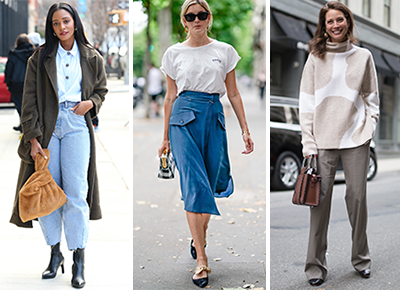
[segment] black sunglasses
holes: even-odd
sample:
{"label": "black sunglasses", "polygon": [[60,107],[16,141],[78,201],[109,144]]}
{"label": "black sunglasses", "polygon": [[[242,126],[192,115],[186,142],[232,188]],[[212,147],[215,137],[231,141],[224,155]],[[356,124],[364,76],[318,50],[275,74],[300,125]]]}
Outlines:
{"label": "black sunglasses", "polygon": [[204,11],[202,12],[197,13],[199,14],[188,13],[190,14],[185,14],[184,16],[187,22],[193,22],[197,15],[197,18],[201,21],[205,21],[210,13],[208,12],[204,12]]}

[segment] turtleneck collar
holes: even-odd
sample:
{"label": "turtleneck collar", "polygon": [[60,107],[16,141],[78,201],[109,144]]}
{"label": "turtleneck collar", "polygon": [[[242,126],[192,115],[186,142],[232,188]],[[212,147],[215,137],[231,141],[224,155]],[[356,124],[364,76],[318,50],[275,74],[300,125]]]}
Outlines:
{"label": "turtleneck collar", "polygon": [[336,42],[331,42],[327,41],[326,44],[326,46],[327,52],[338,53],[342,53],[348,51],[352,49],[352,45],[349,40],[346,40],[346,41],[338,43]]}

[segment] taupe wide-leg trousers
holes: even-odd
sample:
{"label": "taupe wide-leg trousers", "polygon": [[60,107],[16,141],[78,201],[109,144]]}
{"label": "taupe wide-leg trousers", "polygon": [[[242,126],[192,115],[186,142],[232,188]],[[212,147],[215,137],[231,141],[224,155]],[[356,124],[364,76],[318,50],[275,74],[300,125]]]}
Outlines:
{"label": "taupe wide-leg trousers", "polygon": [[358,271],[370,268],[371,264],[366,232],[367,224],[367,210],[366,189],[367,175],[369,163],[370,141],[364,145],[355,148],[335,150],[318,150],[318,157],[317,159],[318,171],[322,178],[321,187],[321,194],[320,205],[317,207],[310,208],[310,231],[307,257],[305,269],[305,273],[308,279],[325,279],[327,275],[327,264],[326,260],[327,242],[327,235],[330,216],[332,193],[336,169],[339,158],[341,159],[344,171],[346,184],[346,193],[345,198],[349,220],[352,228],[352,252],[351,261],[354,268]]}

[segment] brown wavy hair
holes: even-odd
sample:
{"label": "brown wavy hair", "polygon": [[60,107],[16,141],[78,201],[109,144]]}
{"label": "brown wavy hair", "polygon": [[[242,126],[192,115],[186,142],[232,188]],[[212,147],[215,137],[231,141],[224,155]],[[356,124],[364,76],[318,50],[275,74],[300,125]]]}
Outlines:
{"label": "brown wavy hair", "polygon": [[318,25],[313,38],[310,42],[310,52],[320,58],[324,58],[326,51],[326,41],[330,39],[329,34],[327,38],[324,34],[327,33],[325,25],[326,18],[326,14],[329,10],[333,9],[341,11],[344,15],[347,21],[348,25],[348,30],[346,35],[347,39],[353,44],[357,43],[357,39],[355,37],[353,33],[353,29],[355,26],[352,12],[347,6],[340,2],[336,1],[330,1],[323,6],[320,11]]}

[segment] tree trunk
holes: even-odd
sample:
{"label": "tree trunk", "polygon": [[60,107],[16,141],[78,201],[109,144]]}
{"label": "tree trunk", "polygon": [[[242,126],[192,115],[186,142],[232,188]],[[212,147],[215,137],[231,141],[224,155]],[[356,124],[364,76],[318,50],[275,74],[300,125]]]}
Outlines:
{"label": "tree trunk", "polygon": [[147,78],[148,74],[148,70],[150,62],[150,47],[152,43],[150,32],[151,10],[151,5],[150,0],[146,0],[148,1],[143,1],[144,6],[146,9],[148,15],[148,19],[146,29],[146,40],[147,44],[146,48],[145,57],[143,65],[143,76],[145,77],[146,81],[143,94],[144,98],[145,107],[146,113],[145,117],[148,118],[150,117],[150,97],[147,92],[148,82]]}
{"label": "tree trunk", "polygon": [[172,27],[172,23],[171,8],[172,2],[171,0],[171,4],[167,7],[163,9],[158,12],[157,19],[159,30],[159,47],[160,45],[159,53],[160,53],[159,57],[160,61],[166,50],[171,44]]}

